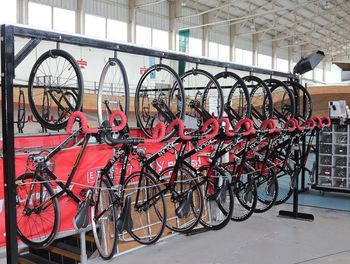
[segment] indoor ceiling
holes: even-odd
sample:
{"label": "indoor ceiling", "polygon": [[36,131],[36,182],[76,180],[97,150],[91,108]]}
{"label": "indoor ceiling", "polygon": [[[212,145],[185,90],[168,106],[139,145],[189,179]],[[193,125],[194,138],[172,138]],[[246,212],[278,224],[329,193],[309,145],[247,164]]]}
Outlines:
{"label": "indoor ceiling", "polygon": [[205,15],[211,19],[206,21],[206,23],[181,28],[179,29],[191,28],[189,29],[199,28],[207,26],[214,28],[222,26],[235,25],[236,35],[254,35],[258,37],[259,42],[274,41],[274,44],[281,48],[289,48],[300,49],[303,55],[316,50],[320,50],[324,51],[330,61],[340,61],[349,60],[350,53],[349,49],[350,31],[350,0],[274,0],[270,1],[264,0],[249,0],[245,1],[233,0],[178,0],[181,1],[181,7],[186,8],[191,10],[191,14],[178,17],[180,21],[194,16]]}

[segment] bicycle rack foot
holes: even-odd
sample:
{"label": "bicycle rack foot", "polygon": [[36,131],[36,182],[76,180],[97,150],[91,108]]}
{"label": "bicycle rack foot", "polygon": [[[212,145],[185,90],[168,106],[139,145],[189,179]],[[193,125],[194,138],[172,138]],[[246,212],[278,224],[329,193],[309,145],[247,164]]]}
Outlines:
{"label": "bicycle rack foot", "polygon": [[81,252],[80,257],[80,264],[87,264],[87,260],[88,260],[86,252],[86,246],[85,231],[81,231],[83,232],[80,232],[80,248]]}
{"label": "bicycle rack foot", "polygon": [[298,220],[310,221],[314,221],[314,215],[305,213],[296,212],[290,211],[280,210],[279,212],[279,216],[281,217],[292,218]]}
{"label": "bicycle rack foot", "polygon": [[196,228],[191,230],[186,233],[186,236],[188,236],[204,233],[210,231],[210,229],[203,227],[199,228]]}

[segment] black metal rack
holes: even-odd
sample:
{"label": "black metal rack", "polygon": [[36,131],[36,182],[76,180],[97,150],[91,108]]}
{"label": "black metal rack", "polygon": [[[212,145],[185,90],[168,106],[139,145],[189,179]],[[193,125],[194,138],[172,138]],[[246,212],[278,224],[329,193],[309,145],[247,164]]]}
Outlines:
{"label": "black metal rack", "polygon": [[[130,44],[126,44],[94,39],[76,35],[63,34],[51,31],[37,30],[29,27],[9,25],[1,25],[1,73],[2,87],[1,91],[2,95],[2,120],[3,150],[4,154],[3,163],[4,182],[5,204],[6,244],[7,263],[18,263],[16,223],[15,174],[14,126],[13,83],[15,75],[15,69],[37,46],[42,40],[95,48],[155,57],[204,65],[208,65],[253,73],[282,77],[294,80],[298,78],[293,74],[247,66],[226,62],[222,62],[202,57],[195,57],[182,53],[167,51],[161,51],[137,46]],[[29,39],[26,45],[16,54],[14,49],[15,37],[21,37]]]}

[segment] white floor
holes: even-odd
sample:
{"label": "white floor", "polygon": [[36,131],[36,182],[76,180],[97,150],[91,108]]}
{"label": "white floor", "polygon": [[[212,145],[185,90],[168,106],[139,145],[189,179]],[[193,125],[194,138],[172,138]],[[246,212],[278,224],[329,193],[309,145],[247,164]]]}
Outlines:
{"label": "white floor", "polygon": [[[301,263],[312,264],[350,264],[350,212],[332,210],[309,207],[300,207],[300,212],[312,213],[315,217],[315,222],[308,222],[278,217],[278,210],[283,209],[292,210],[292,205],[282,205],[260,215],[256,214],[246,221],[241,223],[231,222],[222,230],[208,232],[190,236],[177,235],[159,242],[116,257],[109,261],[104,261],[98,257],[87,262],[91,264],[171,264],[175,263],[180,264],[255,264],[297,264]],[[2,258],[0,264],[6,263],[6,259]]]}
{"label": "white floor", "polygon": [[316,264],[336,263],[341,264],[350,264],[350,212],[346,212],[306,207],[301,207],[300,211],[314,214],[315,222],[308,222],[277,217],[279,209],[292,209],[292,205],[284,205],[279,207],[272,208],[269,212],[259,215],[255,215],[247,221],[240,223],[232,222],[222,230],[209,232],[190,236],[178,235],[160,242],[114,258],[106,263],[98,258],[88,262],[92,264],[102,263],[131,264],[170,264],[175,263],[182,264],[224,264],[228,263],[251,264],[273,264],[278,263],[295,264],[299,263]]}

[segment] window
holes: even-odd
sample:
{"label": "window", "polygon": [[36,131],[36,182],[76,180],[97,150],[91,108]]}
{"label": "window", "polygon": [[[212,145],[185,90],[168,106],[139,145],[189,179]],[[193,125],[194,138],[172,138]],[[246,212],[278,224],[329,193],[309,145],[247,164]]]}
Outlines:
{"label": "window", "polygon": [[125,22],[109,19],[107,19],[107,39],[127,42],[127,23]]}
{"label": "window", "polygon": [[201,56],[202,54],[202,40],[200,39],[190,37],[189,40],[189,53],[192,55],[197,56]]}
{"label": "window", "polygon": [[48,28],[52,28],[52,12],[51,14],[52,7],[47,5],[37,4],[38,3],[29,2],[28,7],[28,24],[35,27]]}
{"label": "window", "polygon": [[73,33],[75,32],[75,13],[74,11],[58,8],[54,8],[53,11],[53,28],[59,30],[68,32]]}
{"label": "window", "polygon": [[136,28],[136,43],[139,44],[146,46],[151,46],[152,44],[152,29],[147,27],[137,25]]}
{"label": "window", "polygon": [[253,54],[252,51],[244,50],[243,51],[243,57],[242,55],[243,59],[242,57],[243,61],[242,64],[248,65],[252,65],[253,58]]}
{"label": "window", "polygon": [[322,82],[323,80],[323,70],[322,68],[318,68],[318,67],[314,69],[314,80]]}
{"label": "window", "polygon": [[313,71],[309,71],[309,72],[303,74],[303,77],[307,79],[310,79],[310,81],[313,77]]}
{"label": "window", "polygon": [[276,64],[276,69],[280,71],[289,72],[288,64],[289,66],[288,60],[277,58],[276,62],[277,66]]}
{"label": "window", "polygon": [[219,44],[218,47],[218,58],[221,60],[229,61],[230,59],[230,49],[228,45]]}
{"label": "window", "polygon": [[235,62],[239,64],[243,64],[243,51],[242,49],[236,48],[235,51]]}
{"label": "window", "polygon": [[266,69],[271,69],[272,67],[272,57],[268,55],[262,54],[259,53],[258,56],[258,67],[260,67]]}
{"label": "window", "polygon": [[160,30],[156,29],[152,29],[152,46],[156,48],[164,49],[168,49],[169,47],[169,36],[167,31]]}
{"label": "window", "polygon": [[10,1],[0,0],[0,24],[3,23],[16,23],[16,10],[17,4],[16,6],[17,1]]}
{"label": "window", "polygon": [[209,42],[209,57],[210,57],[222,60],[229,61],[229,46],[213,42]]}
{"label": "window", "polygon": [[85,14],[85,34],[89,36],[92,36],[101,38],[105,38],[106,36],[106,20],[105,18],[87,14]]}
{"label": "window", "polygon": [[209,57],[216,58],[218,58],[218,44],[213,42],[209,42]]}

